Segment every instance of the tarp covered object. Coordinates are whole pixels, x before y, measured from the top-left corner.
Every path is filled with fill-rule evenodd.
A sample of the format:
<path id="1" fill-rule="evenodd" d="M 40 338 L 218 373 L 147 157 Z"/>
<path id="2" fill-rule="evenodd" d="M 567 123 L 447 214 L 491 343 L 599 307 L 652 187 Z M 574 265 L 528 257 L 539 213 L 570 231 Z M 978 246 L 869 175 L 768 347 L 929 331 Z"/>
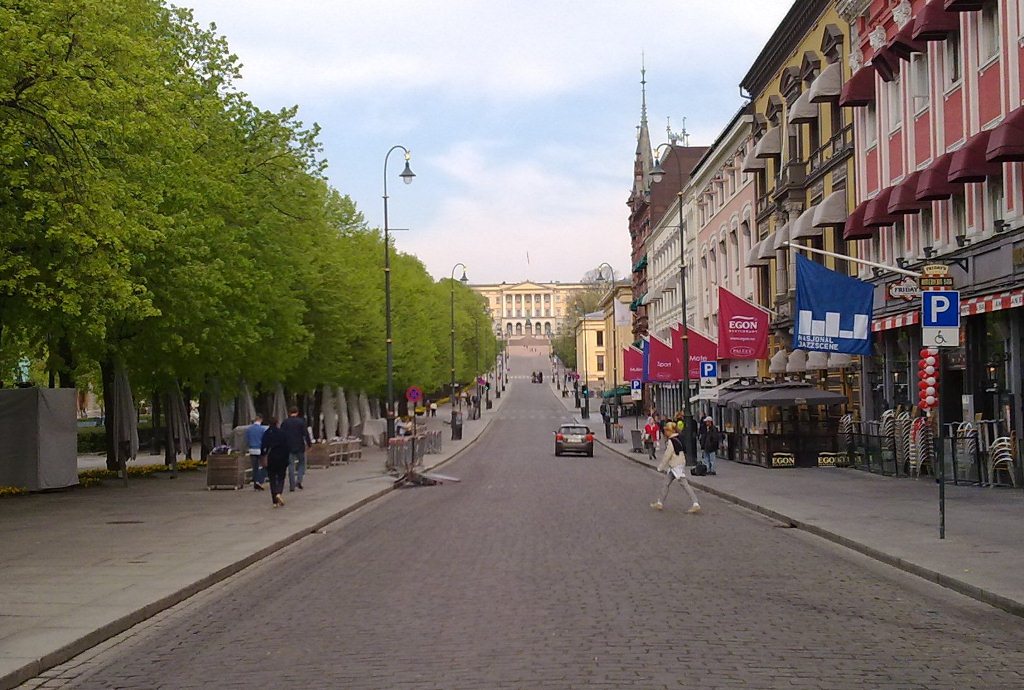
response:
<path id="1" fill-rule="evenodd" d="M 288 408 L 285 396 L 284 386 L 279 383 L 276 386 L 272 401 L 271 413 L 277 420 L 279 424 L 288 416 Z"/>
<path id="2" fill-rule="evenodd" d="M 122 362 L 118 361 L 115 365 L 113 399 L 114 412 L 113 416 L 114 424 L 113 436 L 115 444 L 115 453 L 119 463 L 123 460 L 125 463 L 136 458 L 139 450 L 138 423 L 137 413 L 127 373 Z"/>
<path id="3" fill-rule="evenodd" d="M 0 389 L 0 485 L 19 487 L 34 491 L 78 485 L 77 466 L 77 438 L 76 389 L 17 388 L 13 389 Z"/>
<path id="4" fill-rule="evenodd" d="M 191 431 L 188 420 L 189 416 L 183 396 L 179 387 L 175 384 L 173 388 L 169 389 L 166 394 L 166 417 L 174 447 L 175 454 L 182 453 L 188 455 L 187 451 L 191 450 L 192 442 Z"/>
<path id="5" fill-rule="evenodd" d="M 208 383 L 207 389 L 201 394 L 205 397 L 203 427 L 201 432 L 202 440 L 210 449 L 224 443 L 223 421 L 220 397 L 220 385 L 215 379 Z"/>
<path id="6" fill-rule="evenodd" d="M 345 393 L 343 388 L 339 387 L 337 391 L 336 399 L 339 418 L 339 435 L 343 438 L 347 438 L 350 434 L 350 424 L 348 406 Z"/>
<path id="7" fill-rule="evenodd" d="M 335 398 L 332 387 L 328 385 L 322 386 L 321 403 L 321 411 L 323 422 L 323 437 L 329 440 L 337 436 L 337 414 L 335 410 Z"/>
<path id="8" fill-rule="evenodd" d="M 236 403 L 238 410 L 237 419 L 240 425 L 248 425 L 255 419 L 256 411 L 252 396 L 246 381 L 241 380 L 238 393 L 236 397 Z"/>
<path id="9" fill-rule="evenodd" d="M 358 395 L 353 393 L 347 396 L 348 414 L 350 426 L 350 432 L 352 436 L 361 436 L 363 427 L 363 420 L 359 410 Z"/>

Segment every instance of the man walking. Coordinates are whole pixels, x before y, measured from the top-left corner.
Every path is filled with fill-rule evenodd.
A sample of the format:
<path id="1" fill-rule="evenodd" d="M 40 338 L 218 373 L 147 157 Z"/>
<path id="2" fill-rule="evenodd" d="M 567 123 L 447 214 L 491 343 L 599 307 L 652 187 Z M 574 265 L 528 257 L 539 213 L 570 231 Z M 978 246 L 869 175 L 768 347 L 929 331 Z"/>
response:
<path id="1" fill-rule="evenodd" d="M 262 422 L 262 416 L 256 415 L 251 424 L 246 429 L 246 438 L 249 454 L 251 461 L 253 484 L 253 489 L 259 491 L 264 489 L 263 482 L 265 481 L 266 471 L 261 465 L 262 448 L 262 439 L 267 428 Z"/>
<path id="2" fill-rule="evenodd" d="M 306 470 L 306 461 L 305 452 L 313 443 L 307 427 L 306 421 L 299 413 L 299 409 L 294 406 L 289 409 L 289 416 L 280 426 L 287 442 L 289 454 L 288 472 L 289 490 L 294 491 L 296 487 L 301 490 L 303 489 L 302 481 Z"/>
<path id="3" fill-rule="evenodd" d="M 716 475 L 714 468 L 714 458 L 719 448 L 721 441 L 721 433 L 715 426 L 712 418 L 709 416 L 704 418 L 704 422 L 700 428 L 698 434 L 698 442 L 702 450 L 703 460 L 707 468 L 707 475 Z"/>

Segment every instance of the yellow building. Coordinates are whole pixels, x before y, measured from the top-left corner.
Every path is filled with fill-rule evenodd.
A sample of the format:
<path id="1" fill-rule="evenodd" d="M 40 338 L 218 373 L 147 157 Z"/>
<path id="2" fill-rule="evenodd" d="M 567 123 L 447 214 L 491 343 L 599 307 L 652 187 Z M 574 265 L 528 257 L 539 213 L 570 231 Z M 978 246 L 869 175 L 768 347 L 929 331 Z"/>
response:
<path id="1" fill-rule="evenodd" d="M 609 390 L 617 385 L 624 385 L 628 388 L 629 381 L 625 377 L 624 364 L 622 354 L 623 349 L 633 342 L 631 312 L 629 306 L 632 299 L 632 288 L 630 283 L 624 282 L 604 293 L 600 307 L 603 318 L 603 328 L 609 339 L 606 349 L 607 359 L 605 364 L 606 372 L 604 387 Z"/>
<path id="2" fill-rule="evenodd" d="M 782 244 L 788 242 L 844 254 L 855 252 L 853 244 L 844 239 L 844 227 L 855 200 L 852 115 L 838 104 L 843 82 L 850 77 L 849 58 L 850 48 L 849 25 L 839 14 L 833 0 L 806 0 L 794 4 L 741 82 L 752 103 L 754 146 L 744 161 L 742 170 L 756 174 L 756 238 L 747 258 L 747 265 L 755 270 L 758 302 L 774 311 L 772 344 L 773 358 L 768 371 L 773 374 L 818 372 L 829 388 L 845 388 L 852 402 L 859 397 L 850 387 L 849 377 L 851 364 L 849 356 L 820 353 L 789 353 L 795 296 L 795 252 Z M 848 275 L 857 273 L 849 262 L 804 252 L 807 257 Z"/>
<path id="3" fill-rule="evenodd" d="M 577 372 L 579 373 L 581 387 L 585 382 L 590 388 L 595 397 L 605 390 L 606 375 L 611 376 L 606 355 L 609 348 L 605 338 L 606 333 L 604 315 L 600 310 L 586 314 L 577 322 L 575 327 L 576 345 Z"/>
<path id="4" fill-rule="evenodd" d="M 554 282 L 548 283 L 526 281 L 518 283 L 482 284 L 469 286 L 485 298 L 493 320 L 493 330 L 507 338 L 528 335 L 551 337 L 557 333 L 576 294 L 594 289 L 592 284 Z"/>

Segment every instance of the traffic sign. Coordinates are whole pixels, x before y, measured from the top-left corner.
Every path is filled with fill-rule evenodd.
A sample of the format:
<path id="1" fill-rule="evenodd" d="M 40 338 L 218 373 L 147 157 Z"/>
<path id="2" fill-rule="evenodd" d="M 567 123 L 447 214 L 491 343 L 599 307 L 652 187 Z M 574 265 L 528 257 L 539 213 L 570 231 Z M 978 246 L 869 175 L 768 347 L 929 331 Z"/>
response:
<path id="1" fill-rule="evenodd" d="M 958 347 L 960 343 L 960 307 L 959 292 L 955 290 L 922 291 L 922 312 L 921 317 L 923 346 L 928 347 Z"/>
<path id="2" fill-rule="evenodd" d="M 699 363 L 701 380 L 700 384 L 702 388 L 710 388 L 717 386 L 718 370 L 718 361 L 706 360 Z"/>
<path id="3" fill-rule="evenodd" d="M 638 401 L 642 400 L 642 381 L 638 379 L 634 379 L 630 381 L 631 395 L 631 400 Z"/>
<path id="4" fill-rule="evenodd" d="M 422 391 L 419 387 L 415 386 L 410 386 L 406 392 L 406 398 L 408 402 L 415 403 L 422 399 L 423 396 Z"/>

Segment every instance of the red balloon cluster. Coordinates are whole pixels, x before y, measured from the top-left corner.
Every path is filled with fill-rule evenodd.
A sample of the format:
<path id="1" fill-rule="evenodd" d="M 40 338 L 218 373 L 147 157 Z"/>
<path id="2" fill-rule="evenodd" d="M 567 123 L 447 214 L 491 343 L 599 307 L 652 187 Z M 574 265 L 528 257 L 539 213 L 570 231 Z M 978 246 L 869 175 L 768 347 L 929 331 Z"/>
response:
<path id="1" fill-rule="evenodd" d="M 918 405 L 924 412 L 938 405 L 938 385 L 940 365 L 939 360 L 939 350 L 935 348 L 923 348 L 920 352 L 919 369 L 918 376 L 919 400 Z"/>

